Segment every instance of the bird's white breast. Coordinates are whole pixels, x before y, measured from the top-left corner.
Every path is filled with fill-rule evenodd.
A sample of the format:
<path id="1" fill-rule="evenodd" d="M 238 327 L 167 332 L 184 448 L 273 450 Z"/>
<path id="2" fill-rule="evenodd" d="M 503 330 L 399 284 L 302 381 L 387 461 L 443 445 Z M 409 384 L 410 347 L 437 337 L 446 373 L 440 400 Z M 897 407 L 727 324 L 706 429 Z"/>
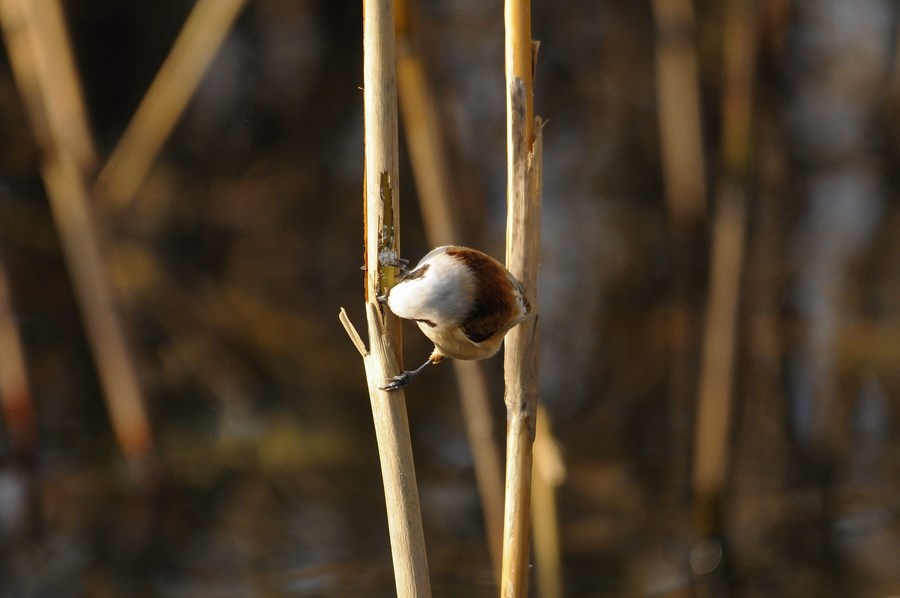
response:
<path id="1" fill-rule="evenodd" d="M 412 276 L 400 282 L 391 289 L 388 299 L 388 303 L 393 313 L 402 318 L 425 321 L 441 327 L 459 326 L 473 307 L 475 296 L 475 280 L 469 268 L 462 262 L 446 254 L 446 248 L 439 248 L 426 255 L 413 271 L 428 266 L 421 276 Z"/>

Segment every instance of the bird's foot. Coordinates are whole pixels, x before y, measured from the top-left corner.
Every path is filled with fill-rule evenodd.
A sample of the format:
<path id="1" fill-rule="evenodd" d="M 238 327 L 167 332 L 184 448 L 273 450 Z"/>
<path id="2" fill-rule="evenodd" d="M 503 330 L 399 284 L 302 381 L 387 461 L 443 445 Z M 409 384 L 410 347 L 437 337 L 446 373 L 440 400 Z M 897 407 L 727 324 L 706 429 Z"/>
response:
<path id="1" fill-rule="evenodd" d="M 403 371 L 401 374 L 394 376 L 388 380 L 388 383 L 383 386 L 379 387 L 381 390 L 390 391 L 397 390 L 409 384 L 414 376 L 414 372 L 410 371 Z"/>
<path id="2" fill-rule="evenodd" d="M 406 370 L 388 380 L 387 384 L 379 388 L 388 391 L 396 390 L 405 386 L 416 376 L 433 363 L 437 363 L 437 361 L 432 361 L 433 357 L 432 357 L 416 369 L 414 370 Z"/>
<path id="3" fill-rule="evenodd" d="M 393 250 L 385 249 L 379 253 L 379 263 L 383 266 L 395 267 L 399 269 L 401 274 L 404 274 L 408 272 L 409 261 L 398 256 Z"/>

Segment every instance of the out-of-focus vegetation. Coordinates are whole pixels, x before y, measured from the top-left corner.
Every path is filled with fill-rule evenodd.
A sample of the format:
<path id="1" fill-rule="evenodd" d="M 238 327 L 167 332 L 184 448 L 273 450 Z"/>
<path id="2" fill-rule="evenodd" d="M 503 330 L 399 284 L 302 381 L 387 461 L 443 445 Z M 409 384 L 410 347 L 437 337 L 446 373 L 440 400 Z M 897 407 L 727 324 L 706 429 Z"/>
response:
<path id="1" fill-rule="evenodd" d="M 896 3 L 885 0 L 767 0 L 646 3 L 577 0 L 533 4 L 533 36 L 541 41 L 534 111 L 550 121 L 544 130 L 543 257 L 540 270 L 541 394 L 567 464 L 567 477 L 557 492 L 565 595 L 881 596 L 900 589 L 900 486 L 900 183 L 897 179 L 900 99 Z M 47 146 L 29 125 L 27 100 L 15 85 L 8 45 L 0 57 L 0 301 L 8 290 L 12 327 L 0 322 L 4 406 L 0 450 L 0 593 L 13 596 L 392 595 L 393 583 L 377 459 L 361 362 L 336 319 L 341 304 L 362 321 L 362 176 L 361 7 L 358 3 L 257 0 L 244 9 L 144 183 L 128 202 L 89 197 L 105 264 L 148 412 L 156 464 L 144 471 L 128 466 L 114 432 L 63 247 L 41 176 Z M 505 178 L 502 12 L 498 3 L 426 1 L 414 4 L 414 34 L 439 103 L 465 243 L 502 258 Z M 417 379 L 407 394 L 435 595 L 494 595 L 490 560 L 451 368 L 442 366 Z M 83 0 L 63 4 L 99 162 L 85 175 L 89 183 L 112 151 L 190 12 L 193 3 Z M 709 315 L 716 295 L 714 222 L 732 203 L 740 208 L 736 313 L 722 322 Z M 695 465 L 699 420 L 724 431 L 725 440 L 699 451 L 726 457 L 716 491 L 699 497 Z M 403 254 L 414 262 L 427 251 L 409 165 L 401 171 Z M 733 370 L 720 385 L 700 383 L 717 362 L 704 338 L 733 326 Z M 10 377 L 18 334 L 29 392 L 9 401 Z M 496 434 L 504 432 L 498 358 L 484 364 L 493 384 Z M 404 337 L 407 360 L 417 363 L 430 348 L 413 326 Z M 735 49 L 734 6 L 750 10 L 748 42 Z M 749 88 L 728 79 L 741 69 L 741 47 L 751 56 Z M 726 415 L 697 415 L 703 391 Z M 739 127 L 742 99 L 749 108 L 747 135 Z M 696 105 L 678 93 L 678 82 L 696 91 Z"/>

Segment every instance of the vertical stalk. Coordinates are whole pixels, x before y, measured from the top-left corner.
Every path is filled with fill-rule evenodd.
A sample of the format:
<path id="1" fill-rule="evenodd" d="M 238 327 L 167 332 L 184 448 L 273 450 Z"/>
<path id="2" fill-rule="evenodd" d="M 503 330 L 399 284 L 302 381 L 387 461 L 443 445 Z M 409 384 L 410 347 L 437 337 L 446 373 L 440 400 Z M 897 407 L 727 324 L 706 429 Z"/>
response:
<path id="1" fill-rule="evenodd" d="M 669 490 L 679 498 L 684 492 L 690 453 L 692 415 L 696 385 L 694 356 L 699 349 L 697 340 L 701 327 L 694 298 L 695 282 L 688 277 L 697 255 L 698 225 L 705 220 L 707 195 L 704 161 L 702 119 L 699 89 L 698 59 L 694 41 L 696 22 L 691 0 L 653 0 L 652 7 L 656 30 L 655 58 L 656 96 L 664 195 L 670 226 L 668 243 L 672 275 L 670 294 L 671 308 L 668 313 L 671 357 L 670 366 L 669 401 L 672 453 L 675 460 L 670 472 Z"/>
<path id="2" fill-rule="evenodd" d="M 737 189 L 729 189 L 727 197 L 721 198 L 714 225 L 712 249 L 712 268 L 705 328 L 694 452 L 693 493 L 701 510 L 714 509 L 723 488 L 729 451 L 728 432 L 731 422 L 733 373 L 740 285 L 744 250 L 744 208 Z M 710 516 L 706 514 L 701 516 L 702 533 L 709 533 Z"/>
<path id="3" fill-rule="evenodd" d="M 544 407 L 539 404 L 534 448 L 533 513 L 535 559 L 537 567 L 536 575 L 539 598 L 562 598 L 564 594 L 563 585 L 556 490 L 566 478 L 566 468 L 558 445 L 555 439 Z"/>
<path id="4" fill-rule="evenodd" d="M 525 141 L 529 147 L 534 141 L 533 86 L 535 47 L 531 35 L 531 9 L 530 0 L 505 0 L 505 31 L 506 35 L 505 52 L 505 66 L 507 86 L 516 78 L 521 81 L 525 91 L 524 98 L 524 119 L 523 124 Z M 507 94 L 507 113 L 511 111 L 511 96 Z M 508 119 L 508 135 L 509 131 L 510 120 Z"/>
<path id="5" fill-rule="evenodd" d="M 430 596 L 430 585 L 405 398 L 403 389 L 387 392 L 380 388 L 391 377 L 400 373 L 399 361 L 400 335 L 399 320 L 378 305 L 377 298 L 394 284 L 396 268 L 381 258 L 396 258 L 399 251 L 397 91 L 396 86 L 394 28 L 394 8 L 392 0 L 363 0 L 363 17 L 365 146 L 365 183 L 366 307 L 369 341 L 368 350 L 342 309 L 340 319 L 364 360 L 382 473 L 397 592 L 398 596 Z"/>
<path id="6" fill-rule="evenodd" d="M 501 584 L 501 596 L 526 596 L 528 589 L 532 468 L 538 394 L 537 266 L 540 250 L 541 150 L 540 120 L 533 117 L 533 89 L 534 45 L 531 39 L 529 0 L 506 0 L 505 9 L 506 42 L 508 215 L 507 220 L 507 268 L 524 284 L 533 315 L 509 332 L 505 341 L 505 401 L 507 409 L 507 455 L 504 524 L 503 565 Z"/>
<path id="7" fill-rule="evenodd" d="M 366 301 L 373 302 L 395 283 L 396 267 L 382 264 L 382 257 L 398 256 L 400 251 L 399 177 L 396 60 L 393 8 L 393 0 L 363 0 L 363 40 L 364 62 L 363 66 L 365 139 L 365 231 Z M 401 339 L 399 319 L 388 311 L 384 311 L 384 324 L 392 340 L 397 361 L 401 363 Z"/>
<path id="8" fill-rule="evenodd" d="M 723 116 L 722 161 L 723 172 L 717 187 L 715 219 L 711 252 L 711 270 L 698 404 L 694 456 L 693 491 L 698 511 L 699 533 L 712 534 L 717 526 L 718 509 L 725 480 L 730 452 L 728 433 L 731 425 L 733 397 L 732 391 L 738 321 L 741 279 L 745 250 L 746 208 L 746 181 L 750 160 L 753 75 L 755 66 L 756 38 L 756 6 L 754 0 L 727 0 L 726 7 L 722 112 Z"/>
<path id="9" fill-rule="evenodd" d="M 666 202 L 670 216 L 678 227 L 690 226 L 704 215 L 706 197 L 697 58 L 692 36 L 695 28 L 695 19 L 690 0 L 653 0 L 653 11 L 657 29 L 656 60 L 656 84 L 658 113 Z"/>

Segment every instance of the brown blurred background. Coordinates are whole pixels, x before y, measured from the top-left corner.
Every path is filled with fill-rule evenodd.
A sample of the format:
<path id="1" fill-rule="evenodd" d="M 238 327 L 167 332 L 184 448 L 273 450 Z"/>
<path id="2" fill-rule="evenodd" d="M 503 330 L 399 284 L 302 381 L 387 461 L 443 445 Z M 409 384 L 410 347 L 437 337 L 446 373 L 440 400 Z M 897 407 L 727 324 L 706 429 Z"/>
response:
<path id="1" fill-rule="evenodd" d="M 562 581 L 567 596 L 887 596 L 900 591 L 900 153 L 899 5 L 892 0 L 534 1 L 533 34 L 540 41 L 534 111 L 544 117 L 543 257 L 540 268 L 541 392 L 568 471 L 558 491 Z M 0 429 L 0 594 L 12 596 L 390 596 L 394 590 L 380 475 L 362 363 L 336 318 L 340 305 L 363 322 L 361 2 L 255 0 L 242 9 L 168 141 L 132 197 L 113 202 L 93 186 L 186 20 L 193 2 L 84 0 L 62 3 L 96 157 L 83 162 L 87 204 L 149 426 L 149 440 L 130 440 L 109 414 L 115 404 L 95 357 L 110 346 L 86 325 L 75 241 L 60 234 L 68 215 L 49 191 L 60 146 L 33 123 L 42 107 L 13 75 L 19 0 L 3 0 L 6 41 L 0 62 L 0 290 L 8 290 L 0 350 L 4 415 Z M 503 258 L 505 157 L 502 2 L 421 0 L 412 4 L 412 40 L 437 100 L 463 243 Z M 407 393 L 433 589 L 441 596 L 494 596 L 489 552 L 452 368 L 441 365 L 415 381 Z M 401 180 L 403 254 L 413 262 L 428 250 L 409 159 L 402 155 Z M 497 440 L 503 435 L 502 359 L 486 361 Z M 417 365 L 431 348 L 413 326 L 404 338 L 408 363 Z"/>

